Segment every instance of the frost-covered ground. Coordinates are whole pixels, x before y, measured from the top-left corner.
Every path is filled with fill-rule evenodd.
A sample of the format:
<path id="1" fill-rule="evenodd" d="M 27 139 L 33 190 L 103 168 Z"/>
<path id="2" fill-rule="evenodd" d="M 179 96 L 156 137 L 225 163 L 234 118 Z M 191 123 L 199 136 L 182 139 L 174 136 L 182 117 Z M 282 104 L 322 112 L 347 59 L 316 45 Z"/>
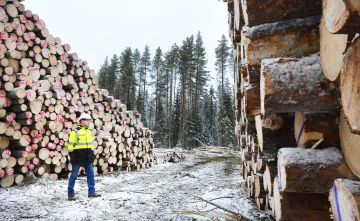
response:
<path id="1" fill-rule="evenodd" d="M 254 220 L 267 220 L 267 214 L 258 211 L 252 202 L 246 198 L 242 180 L 240 176 L 240 161 L 236 154 L 226 151 L 222 153 L 213 153 L 206 151 L 188 151 L 177 149 L 177 153 L 182 153 L 186 157 L 185 161 L 174 164 L 161 162 L 157 165 L 144 171 L 127 173 L 123 172 L 96 177 L 97 191 L 103 195 L 99 198 L 87 199 L 87 191 L 86 178 L 82 177 L 76 182 L 77 201 L 71 202 L 67 201 L 67 180 L 58 181 L 38 180 L 34 183 L 7 189 L 0 189 L 0 220 L 128 220 L 236 220 L 231 214 L 219 209 L 194 197 L 199 196 L 231 210 L 247 216 Z M 156 149 L 159 161 L 162 161 L 164 155 L 172 150 Z"/>

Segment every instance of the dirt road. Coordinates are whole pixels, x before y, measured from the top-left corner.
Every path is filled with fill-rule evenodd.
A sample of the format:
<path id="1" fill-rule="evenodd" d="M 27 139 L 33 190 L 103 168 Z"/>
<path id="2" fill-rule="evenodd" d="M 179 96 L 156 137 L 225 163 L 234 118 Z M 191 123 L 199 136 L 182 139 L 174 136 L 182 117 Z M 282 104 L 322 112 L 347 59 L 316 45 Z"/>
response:
<path id="1" fill-rule="evenodd" d="M 177 149 L 177 153 L 185 155 L 185 161 L 174 164 L 161 162 L 157 165 L 141 172 L 135 172 L 129 173 L 121 172 L 110 175 L 96 177 L 97 188 L 102 197 L 88 200 L 87 193 L 86 177 L 82 177 L 77 181 L 76 189 L 78 200 L 74 202 L 67 201 L 67 180 L 58 181 L 38 180 L 34 183 L 7 189 L 0 189 L 0 220 L 137 220 L 237 220 L 234 216 L 194 197 L 198 196 L 211 201 L 228 209 L 256 220 L 267 220 L 267 214 L 258 211 L 250 200 L 246 199 L 243 183 L 240 177 L 240 161 L 236 153 L 226 151 L 221 153 L 212 153 L 208 151 L 188 151 Z M 160 162 L 169 150 L 157 149 L 157 155 Z"/>

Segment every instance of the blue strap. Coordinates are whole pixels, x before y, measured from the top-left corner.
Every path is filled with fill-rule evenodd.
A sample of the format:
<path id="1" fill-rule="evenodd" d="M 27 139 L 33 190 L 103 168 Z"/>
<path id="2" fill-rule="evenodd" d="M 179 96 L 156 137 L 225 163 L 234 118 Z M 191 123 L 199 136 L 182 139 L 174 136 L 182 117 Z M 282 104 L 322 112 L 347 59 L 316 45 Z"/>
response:
<path id="1" fill-rule="evenodd" d="M 333 193 L 335 196 L 336 205 L 337 213 L 339 221 L 343 221 L 342 220 L 340 211 L 338 199 L 337 189 L 335 184 L 334 182 L 333 189 Z"/>
<path id="2" fill-rule="evenodd" d="M 305 122 L 305 118 L 304 116 L 304 121 L 303 121 L 301 129 L 297 139 L 297 147 L 299 147 L 299 142 L 302 136 L 304 129 L 305 124 L 304 126 Z"/>

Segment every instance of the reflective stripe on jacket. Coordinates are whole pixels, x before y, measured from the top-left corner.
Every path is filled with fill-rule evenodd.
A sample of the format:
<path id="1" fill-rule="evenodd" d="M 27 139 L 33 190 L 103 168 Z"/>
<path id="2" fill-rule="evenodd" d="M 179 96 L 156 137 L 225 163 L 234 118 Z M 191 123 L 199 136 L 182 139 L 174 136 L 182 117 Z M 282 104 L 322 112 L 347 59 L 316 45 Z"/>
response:
<path id="1" fill-rule="evenodd" d="M 77 130 L 78 131 L 75 130 L 70 133 L 69 141 L 68 142 L 67 147 L 69 151 L 77 150 L 82 149 L 90 149 L 94 148 L 93 139 L 93 137 L 90 129 L 83 127 L 82 127 Z"/>

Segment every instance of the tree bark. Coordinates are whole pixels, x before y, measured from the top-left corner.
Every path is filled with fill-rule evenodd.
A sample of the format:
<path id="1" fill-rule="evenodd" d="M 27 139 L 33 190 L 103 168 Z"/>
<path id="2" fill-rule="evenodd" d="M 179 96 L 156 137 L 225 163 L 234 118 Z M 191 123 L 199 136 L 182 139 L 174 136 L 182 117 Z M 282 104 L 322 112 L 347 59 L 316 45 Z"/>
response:
<path id="1" fill-rule="evenodd" d="M 274 207 L 275 219 L 278 221 L 320 221 L 318 220 L 324 221 L 331 220 L 329 210 L 330 206 L 328 200 L 328 195 L 321 193 L 283 193 L 279 191 L 277 183 L 277 178 L 274 181 L 274 198 L 273 196 L 274 203 Z"/>
<path id="2" fill-rule="evenodd" d="M 288 58 L 266 59 L 262 61 L 262 70 L 260 83 L 261 105 L 261 113 L 265 114 L 287 112 L 295 112 L 299 111 L 306 112 L 311 112 L 332 111 L 338 109 L 338 100 L 339 94 L 336 85 L 324 78 L 321 68 L 319 54 L 300 58 Z"/>
<path id="3" fill-rule="evenodd" d="M 278 154 L 278 178 L 279 190 L 282 192 L 315 193 L 327 193 L 330 188 L 331 188 L 333 180 L 340 178 L 354 178 L 354 176 L 346 164 L 342 154 L 337 148 L 330 148 L 319 150 L 295 148 L 281 148 Z"/>
<path id="4" fill-rule="evenodd" d="M 316 16 L 302 19 L 298 19 L 275 23 L 266 24 L 253 27 L 249 27 L 245 26 L 242 30 L 242 42 L 244 46 L 244 57 L 246 64 L 250 66 L 261 65 L 261 60 L 268 58 L 275 58 L 283 56 L 302 56 L 317 53 L 319 50 L 319 39 L 318 26 L 321 18 Z"/>
<path id="5" fill-rule="evenodd" d="M 261 2 L 254 0 L 248 0 L 246 1 L 242 1 L 242 7 L 244 15 L 245 24 L 250 27 L 267 23 L 270 23 L 282 21 L 298 18 L 303 18 L 312 16 L 317 15 L 321 15 L 321 1 L 319 0 L 312 1 L 308 0 L 266 0 Z"/>

